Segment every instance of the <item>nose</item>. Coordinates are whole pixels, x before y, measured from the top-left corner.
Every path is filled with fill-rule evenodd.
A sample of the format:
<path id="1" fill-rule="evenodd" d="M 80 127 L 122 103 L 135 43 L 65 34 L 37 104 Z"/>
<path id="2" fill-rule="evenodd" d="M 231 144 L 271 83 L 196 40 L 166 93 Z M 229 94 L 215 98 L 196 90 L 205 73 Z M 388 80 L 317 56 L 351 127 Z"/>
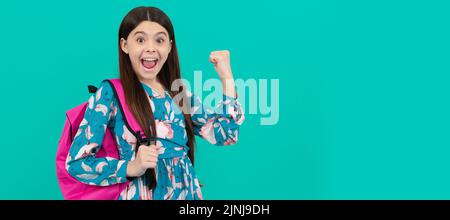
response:
<path id="1" fill-rule="evenodd" d="M 153 44 L 151 43 L 150 43 L 147 45 L 146 52 L 153 53 L 151 52 L 156 52 L 156 50 Z"/>
<path id="2" fill-rule="evenodd" d="M 152 47 L 151 48 L 147 48 L 146 51 L 147 52 L 152 53 L 157 51 Z"/>

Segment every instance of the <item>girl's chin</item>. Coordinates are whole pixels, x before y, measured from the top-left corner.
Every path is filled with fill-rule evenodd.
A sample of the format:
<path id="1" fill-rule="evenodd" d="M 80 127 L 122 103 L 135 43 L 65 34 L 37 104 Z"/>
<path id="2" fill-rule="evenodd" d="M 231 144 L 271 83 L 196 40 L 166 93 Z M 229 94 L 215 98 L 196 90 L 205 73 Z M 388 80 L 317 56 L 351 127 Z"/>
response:
<path id="1" fill-rule="evenodd" d="M 157 71 L 146 71 L 142 69 L 141 70 L 139 73 L 140 78 L 146 80 L 154 80 L 156 77 L 158 73 Z"/>
<path id="2" fill-rule="evenodd" d="M 142 65 L 140 65 L 138 69 L 136 69 L 134 68 L 138 76 L 139 76 L 140 80 L 151 80 L 155 79 L 158 74 L 160 70 L 159 71 L 158 65 L 150 69 L 146 68 Z M 136 71 L 137 70 L 139 71 Z"/>

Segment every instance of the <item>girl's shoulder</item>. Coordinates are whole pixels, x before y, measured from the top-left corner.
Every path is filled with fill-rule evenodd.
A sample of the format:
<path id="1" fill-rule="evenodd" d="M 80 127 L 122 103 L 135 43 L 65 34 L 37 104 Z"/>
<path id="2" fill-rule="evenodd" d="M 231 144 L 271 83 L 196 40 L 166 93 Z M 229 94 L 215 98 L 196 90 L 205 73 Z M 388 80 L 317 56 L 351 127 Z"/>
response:
<path id="1" fill-rule="evenodd" d="M 112 102 L 115 106 L 116 101 L 115 92 L 112 86 L 107 80 L 102 80 L 97 88 L 97 91 L 93 95 L 92 99 L 94 99 L 93 101 L 98 104 L 98 103 L 107 104 L 111 105 Z"/>

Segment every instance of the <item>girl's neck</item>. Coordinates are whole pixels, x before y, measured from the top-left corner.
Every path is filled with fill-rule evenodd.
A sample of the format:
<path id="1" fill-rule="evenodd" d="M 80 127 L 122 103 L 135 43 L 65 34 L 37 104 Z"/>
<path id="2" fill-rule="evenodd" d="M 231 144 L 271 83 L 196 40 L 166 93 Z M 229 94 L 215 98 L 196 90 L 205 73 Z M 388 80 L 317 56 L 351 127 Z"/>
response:
<path id="1" fill-rule="evenodd" d="M 161 86 L 161 84 L 157 78 L 156 78 L 152 80 L 141 80 L 141 82 L 153 88 L 154 87 Z"/>
<path id="2" fill-rule="evenodd" d="M 155 79 L 151 80 L 142 80 L 140 81 L 150 87 L 153 91 L 155 91 L 160 95 L 164 95 L 165 88 L 164 87 L 159 81 L 156 77 Z"/>

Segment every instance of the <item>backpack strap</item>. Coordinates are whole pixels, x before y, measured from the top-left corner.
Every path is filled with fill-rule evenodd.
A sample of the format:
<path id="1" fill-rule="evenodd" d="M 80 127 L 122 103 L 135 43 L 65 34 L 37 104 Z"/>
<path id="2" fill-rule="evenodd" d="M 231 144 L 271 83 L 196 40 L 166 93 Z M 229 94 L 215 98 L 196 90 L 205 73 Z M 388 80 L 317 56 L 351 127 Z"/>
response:
<path id="1" fill-rule="evenodd" d="M 155 138 L 149 138 L 145 139 L 145 136 L 143 131 L 139 124 L 128 107 L 125 96 L 122 84 L 120 79 L 110 79 L 106 81 L 110 84 L 113 90 L 115 97 L 119 103 L 119 106 L 123 115 L 125 125 L 130 132 L 136 137 L 137 141 L 136 146 L 136 150 L 143 143 L 146 141 L 149 143 L 152 139 L 154 140 Z M 150 189 L 154 189 L 156 186 L 156 175 L 155 171 L 152 167 L 151 169 L 147 169 L 144 175 L 147 183 Z"/>
<path id="2" fill-rule="evenodd" d="M 125 125 L 128 129 L 137 139 L 139 143 L 142 143 L 145 136 L 143 130 L 128 107 L 126 100 L 125 95 L 122 84 L 120 80 L 121 79 L 107 79 L 109 80 L 104 80 L 111 84 L 110 85 L 113 89 L 115 97 L 119 103 L 119 106 L 123 115 Z"/>

